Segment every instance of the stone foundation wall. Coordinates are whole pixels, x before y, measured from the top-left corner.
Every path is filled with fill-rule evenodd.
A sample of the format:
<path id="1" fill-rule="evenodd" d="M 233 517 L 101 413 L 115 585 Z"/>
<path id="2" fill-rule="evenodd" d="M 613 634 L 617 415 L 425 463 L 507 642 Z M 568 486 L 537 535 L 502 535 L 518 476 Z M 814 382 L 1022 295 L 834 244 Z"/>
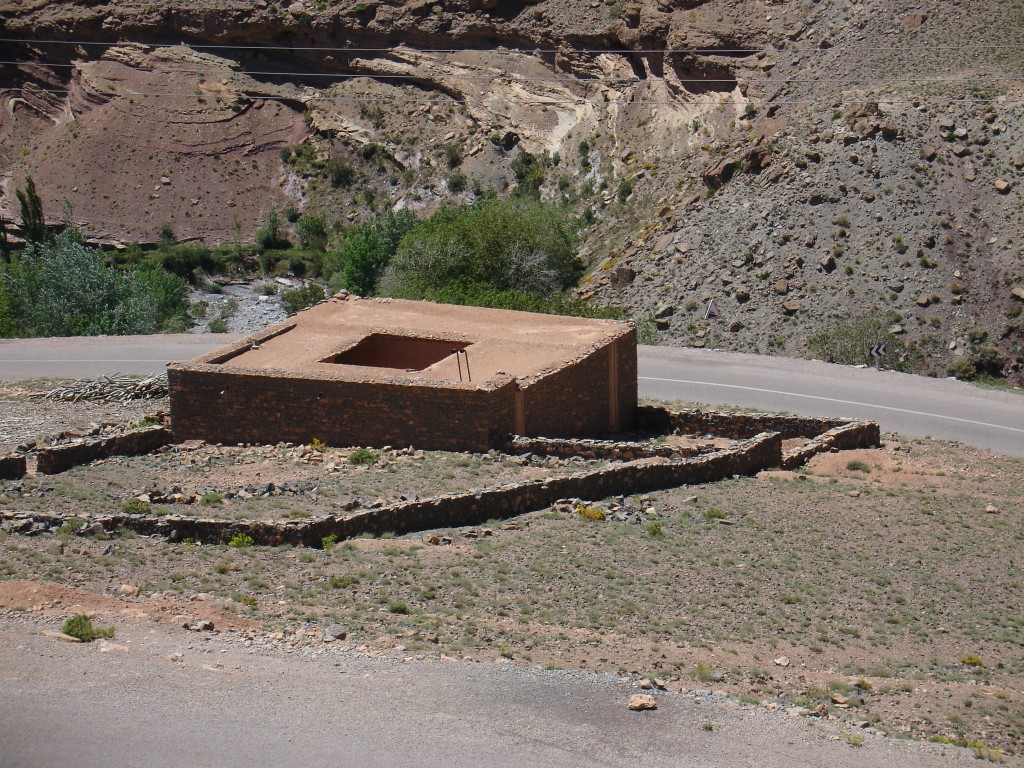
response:
<path id="1" fill-rule="evenodd" d="M 85 463 L 115 455 L 125 455 L 130 456 L 146 454 L 172 442 L 171 431 L 164 427 L 155 426 L 108 438 L 86 442 L 55 446 L 40 450 L 37 455 L 37 472 L 41 474 L 55 474 Z"/>
<path id="2" fill-rule="evenodd" d="M 694 435 L 712 434 L 737 438 L 747 438 L 764 431 L 774 431 L 780 433 L 784 439 L 803 438 L 813 438 L 831 429 L 852 423 L 851 419 L 806 417 L 760 413 L 733 413 L 717 411 L 692 409 L 672 411 L 660 407 L 642 406 L 637 408 L 635 425 L 639 429 L 665 434 L 678 430 L 680 433 Z"/>
<path id="3" fill-rule="evenodd" d="M 324 536 L 332 535 L 344 540 L 363 534 L 405 533 L 420 530 L 471 525 L 542 509 L 563 498 L 601 499 L 612 495 L 645 493 L 683 485 L 711 482 L 736 475 L 750 475 L 767 468 L 780 466 L 782 459 L 782 439 L 777 433 L 765 433 L 727 449 L 696 458 L 664 459 L 643 459 L 602 468 L 567 477 L 508 484 L 470 493 L 454 494 L 368 509 L 345 517 L 329 517 L 316 520 L 271 523 L 122 514 L 91 520 L 111 532 L 123 526 L 145 535 L 159 534 L 177 541 L 188 539 L 201 543 L 226 544 L 235 534 L 246 533 L 258 544 L 288 544 L 319 547 Z M 59 526 L 64 518 L 56 515 L 0 512 L 0 518 L 12 522 L 14 530 L 31 530 L 34 521 Z"/>
<path id="4" fill-rule="evenodd" d="M 26 457 L 19 455 L 9 455 L 0 457 L 0 480 L 14 480 L 22 478 L 26 474 L 27 468 Z"/>
<path id="5" fill-rule="evenodd" d="M 831 429 L 805 444 L 785 453 L 782 460 L 782 468 L 793 469 L 803 465 L 813 456 L 818 453 L 859 448 L 872 448 L 880 445 L 880 428 L 876 422 L 852 422 Z"/>
<path id="6" fill-rule="evenodd" d="M 563 458 L 581 457 L 587 459 L 603 459 L 613 461 L 630 461 L 642 458 L 678 458 L 694 456 L 713 451 L 714 446 L 676 446 L 658 443 L 566 438 L 567 439 L 511 436 L 503 440 L 498 446 L 503 452 L 511 454 L 533 454 Z"/>

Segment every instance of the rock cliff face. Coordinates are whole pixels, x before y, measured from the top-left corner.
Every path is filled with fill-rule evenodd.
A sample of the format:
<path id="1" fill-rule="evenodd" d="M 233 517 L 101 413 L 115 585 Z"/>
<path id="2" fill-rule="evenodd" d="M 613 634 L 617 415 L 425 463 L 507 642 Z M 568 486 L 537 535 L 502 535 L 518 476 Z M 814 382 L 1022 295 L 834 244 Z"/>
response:
<path id="1" fill-rule="evenodd" d="M 912 342 L 912 367 L 940 374 L 963 357 L 1020 375 L 1024 281 L 1020 186 L 1024 179 L 1021 88 L 1022 3 L 985 0 L 969 7 L 940 2 L 679 0 L 615 2 L 465 0 L 291 3 L 202 0 L 163 3 L 23 0 L 0 12 L 6 39 L 0 65 L 0 158 L 6 217 L 13 216 L 13 188 L 32 173 L 53 217 L 65 199 L 89 236 L 106 241 L 154 240 L 166 224 L 179 239 L 248 240 L 271 207 L 318 210 L 345 223 L 363 220 L 387 206 L 429 211 L 445 201 L 470 201 L 487 188 L 507 189 L 526 177 L 594 223 L 584 233 L 584 251 L 594 265 L 580 292 L 647 321 L 659 343 L 708 345 L 763 353 L 808 354 L 807 338 L 857 315 L 881 318 L 894 334 Z"/>

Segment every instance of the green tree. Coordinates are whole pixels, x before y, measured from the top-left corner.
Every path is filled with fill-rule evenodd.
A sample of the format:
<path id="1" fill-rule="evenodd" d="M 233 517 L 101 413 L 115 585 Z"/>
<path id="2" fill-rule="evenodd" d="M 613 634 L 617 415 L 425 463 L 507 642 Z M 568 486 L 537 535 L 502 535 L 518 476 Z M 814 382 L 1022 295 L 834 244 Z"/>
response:
<path id="1" fill-rule="evenodd" d="M 387 211 L 376 217 L 372 223 L 362 224 L 348 231 L 338 249 L 328 254 L 325 259 L 324 270 L 330 277 L 331 286 L 335 289 L 344 288 L 362 296 L 374 294 L 380 276 L 392 258 L 404 236 L 418 224 L 415 215 L 408 211 Z"/>
<path id="2" fill-rule="evenodd" d="M 443 208 L 404 237 L 381 282 L 380 292 L 397 297 L 421 298 L 436 290 L 460 284 L 488 286 L 499 292 L 510 291 L 540 297 L 550 297 L 575 284 L 584 272 L 584 263 L 576 256 L 577 236 L 566 215 L 555 206 L 529 198 L 498 199 L 489 197 L 469 207 Z"/>
<path id="3" fill-rule="evenodd" d="M 7 263 L 10 259 L 10 251 L 6 219 L 0 214 L 0 263 Z"/>
<path id="4" fill-rule="evenodd" d="M 161 302 L 137 273 L 106 266 L 102 252 L 84 245 L 77 230 L 69 229 L 51 241 L 30 243 L 23 253 L 13 261 L 4 274 L 4 284 L 14 329 L 22 336 L 46 336 L 119 335 L 157 332 L 161 327 Z"/>
<path id="5" fill-rule="evenodd" d="M 34 179 L 30 176 L 26 178 L 24 190 L 20 189 L 16 190 L 16 194 L 19 201 L 23 230 L 26 241 L 40 243 L 50 240 L 46 226 L 41 199 L 37 193 Z"/>
<path id="6" fill-rule="evenodd" d="M 327 243 L 328 229 L 324 215 L 313 213 L 304 213 L 297 219 L 296 230 L 300 246 L 306 249 L 322 250 Z"/>

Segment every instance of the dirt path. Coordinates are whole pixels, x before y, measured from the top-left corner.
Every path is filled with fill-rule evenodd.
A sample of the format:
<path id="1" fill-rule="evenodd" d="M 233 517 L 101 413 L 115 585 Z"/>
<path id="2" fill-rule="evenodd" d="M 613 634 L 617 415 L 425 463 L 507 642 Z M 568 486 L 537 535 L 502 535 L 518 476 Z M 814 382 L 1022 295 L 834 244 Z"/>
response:
<path id="1" fill-rule="evenodd" d="M 29 766 L 240 766 L 261 765 L 460 766 L 740 766 L 952 766 L 976 762 L 967 750 L 865 734 L 861 747 L 847 740 L 841 727 L 698 694 L 659 694 L 657 712 L 627 712 L 626 701 L 637 689 L 613 676 L 395 656 L 381 657 L 326 647 L 321 652 L 255 652 L 237 633 L 191 633 L 144 620 L 120 624 L 116 640 L 76 646 L 41 636 L 40 630 L 59 628 L 53 619 L 7 614 L 0 619 L 0 739 L 6 768 Z"/>

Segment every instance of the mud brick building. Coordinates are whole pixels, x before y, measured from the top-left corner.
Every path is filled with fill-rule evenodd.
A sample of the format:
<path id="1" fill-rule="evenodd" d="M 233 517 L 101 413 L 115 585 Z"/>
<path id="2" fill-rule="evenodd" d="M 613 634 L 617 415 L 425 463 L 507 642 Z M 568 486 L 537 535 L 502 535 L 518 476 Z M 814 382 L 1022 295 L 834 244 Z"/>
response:
<path id="1" fill-rule="evenodd" d="M 500 435 L 574 437 L 607 435 L 631 426 L 637 399 L 637 350 L 635 329 L 627 323 L 388 299 L 366 299 L 340 294 L 262 332 L 185 363 L 168 365 L 173 433 L 176 440 L 200 439 L 224 443 L 310 443 L 314 438 L 330 444 L 483 451 Z"/>

